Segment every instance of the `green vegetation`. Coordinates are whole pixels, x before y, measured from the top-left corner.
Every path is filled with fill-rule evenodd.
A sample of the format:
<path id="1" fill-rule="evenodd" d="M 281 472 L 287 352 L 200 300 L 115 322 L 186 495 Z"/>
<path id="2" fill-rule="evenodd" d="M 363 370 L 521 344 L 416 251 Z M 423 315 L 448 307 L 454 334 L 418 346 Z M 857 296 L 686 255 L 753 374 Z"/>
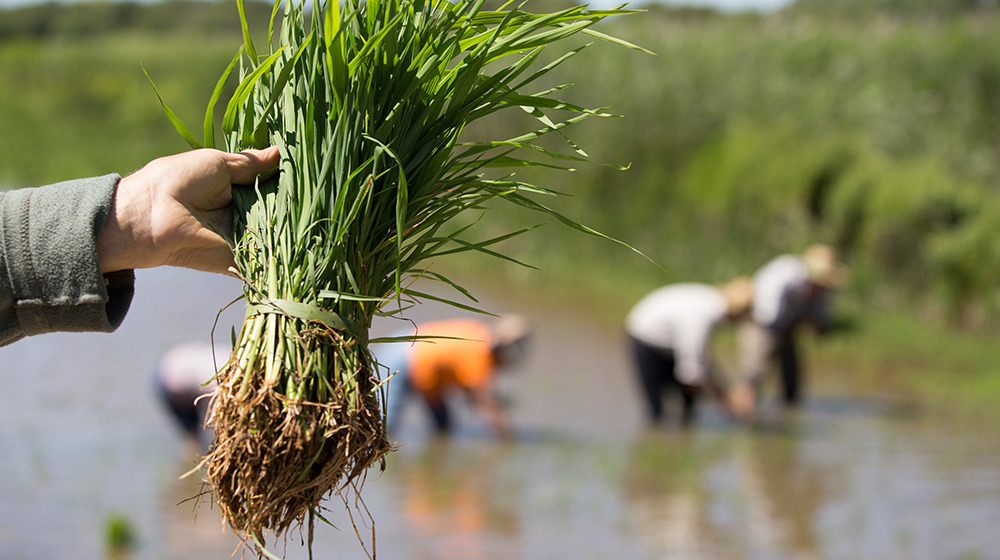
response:
<path id="1" fill-rule="evenodd" d="M 183 101 L 175 109 L 183 115 L 196 113 L 211 93 L 215 78 L 231 57 L 240 36 L 239 23 L 227 27 L 199 26 L 188 23 L 222 10 L 223 5 L 173 2 L 164 5 L 92 4 L 49 5 L 4 12 L 0 18 L 0 72 L 5 86 L 0 111 L 0 186 L 26 186 L 113 172 L 128 173 L 151 159 L 187 148 L 164 118 L 142 70 L 143 66 L 157 80 L 164 95 Z M 133 25 L 122 24 L 118 13 L 132 14 Z M 224 11 L 232 21 L 235 8 L 226 4 Z M 177 17 L 175 26 L 165 23 Z"/>
<path id="2" fill-rule="evenodd" d="M 883 2 L 802 0 L 793 7 L 772 15 L 721 15 L 710 11 L 652 8 L 646 15 L 603 22 L 601 29 L 655 51 L 656 57 L 622 49 L 588 49 L 553 83 L 576 82 L 565 97 L 581 106 L 606 105 L 622 119 L 581 124 L 571 138 L 596 161 L 631 165 L 628 171 L 586 164 L 555 187 L 575 196 L 561 207 L 570 216 L 637 247 L 663 266 L 666 273 L 628 251 L 553 224 L 545 228 L 544 244 L 529 236 L 507 242 L 502 250 L 541 269 L 537 271 L 461 258 L 441 262 L 452 267 L 498 267 L 497 277 L 579 290 L 592 299 L 594 310 L 616 320 L 641 294 L 659 284 L 686 280 L 719 281 L 752 271 L 777 253 L 798 250 L 816 239 L 836 243 L 854 269 L 853 283 L 841 299 L 856 328 L 821 349 L 827 357 L 849 348 L 861 367 L 876 369 L 888 362 L 911 363 L 915 371 L 954 372 L 964 385 L 1000 394 L 998 362 L 989 334 L 1000 322 L 1000 244 L 993 240 L 1000 230 L 1000 10 L 994 2 L 897 0 Z M 0 77 L 6 86 L 0 107 L 0 185 L 28 185 L 111 171 L 127 172 L 154 157 L 186 148 L 163 116 L 139 65 L 141 61 L 183 120 L 196 123 L 216 77 L 232 57 L 239 29 L 159 22 L 197 10 L 235 12 L 235 4 L 168 3 L 163 7 L 111 8 L 105 3 L 72 8 L 133 14 L 127 25 L 107 14 L 107 29 L 92 23 L 85 34 L 49 23 L 44 32 L 8 31 L 27 11 L 6 11 L 0 19 Z M 484 238 L 537 222 L 502 210 L 509 223 L 479 227 Z M 477 137 L 521 125 L 501 120 L 467 133 Z M 52 18 L 69 7 L 50 6 L 44 11 Z M 157 19 L 139 15 L 153 9 L 163 10 Z M 520 175 L 530 182 L 537 171 Z"/>
<path id="3" fill-rule="evenodd" d="M 121 558 L 126 557 L 128 553 L 136 547 L 138 540 L 135 528 L 129 518 L 119 513 L 110 513 L 106 516 L 104 529 L 106 546 L 111 558 Z"/>
<path id="4" fill-rule="evenodd" d="M 203 38 L 216 33 L 240 33 L 239 22 L 233 15 L 235 8 L 230 2 L 199 2 L 183 0 L 148 4 L 137 4 L 133 2 L 119 2 L 41 3 L 3 12 L 4 16 L 0 21 L 0 41 L 23 39 L 70 41 L 102 35 L 127 33 L 189 35 Z M 265 21 L 270 12 L 270 5 L 259 2 L 247 5 L 247 18 L 252 21 Z"/>
<path id="5" fill-rule="evenodd" d="M 981 325 L 995 319 L 997 254 L 990 242 L 1000 203 L 994 195 L 1000 180 L 1000 26 L 1000 15 L 990 12 L 939 18 L 862 22 L 845 25 L 808 15 L 787 14 L 765 18 L 723 17 L 675 22 L 668 13 L 652 14 L 619 33 L 657 52 L 658 56 L 593 57 L 591 64 L 601 80 L 587 86 L 586 96 L 611 100 L 611 110 L 625 115 L 619 136 L 577 139 L 600 160 L 634 163 L 627 175 L 607 170 L 584 173 L 570 191 L 580 195 L 583 220 L 631 242 L 683 278 L 722 279 L 736 272 L 751 270 L 777 252 L 795 251 L 816 238 L 837 244 L 857 271 L 855 288 L 867 297 L 895 305 L 918 303 L 926 312 Z"/>
<path id="6" fill-rule="evenodd" d="M 228 362 L 219 373 L 208 420 L 216 439 L 202 462 L 216 504 L 236 533 L 262 548 L 264 530 L 281 537 L 292 526 L 308 524 L 310 545 L 314 518 L 328 494 L 356 491 L 367 471 L 390 451 L 378 389 L 380 379 L 368 347 L 368 332 L 375 315 L 396 315 L 428 296 L 410 285 L 420 276 L 452 283 L 426 265 L 440 256 L 474 252 L 507 259 L 492 246 L 527 231 L 513 231 L 485 241 L 454 220 L 498 200 L 560 218 L 536 199 L 556 194 L 544 185 L 484 176 L 486 169 L 559 168 L 562 162 L 586 160 L 564 136 L 569 155 L 549 152 L 535 145 L 538 138 L 563 135 L 582 120 L 609 115 L 561 101 L 561 86 L 537 92 L 535 83 L 581 51 L 563 42 L 582 34 L 622 45 L 627 43 L 590 30 L 601 19 L 631 13 L 624 10 L 590 11 L 577 6 L 537 15 L 509 6 L 499 10 L 485 9 L 483 0 L 350 0 L 316 3 L 311 13 L 298 3 L 276 4 L 265 42 L 246 36 L 208 103 L 202 141 L 167 108 L 170 119 L 192 147 L 215 147 L 214 109 L 222 87 L 239 67 L 236 90 L 225 104 L 220 145 L 231 151 L 275 145 L 281 148 L 280 173 L 251 188 L 233 190 L 235 268 L 242 279 L 248 311 Z M 536 120 L 516 134 L 495 133 L 474 143 L 461 140 L 465 126 L 480 119 L 511 112 L 528 113 Z M 537 59 L 557 42 L 560 58 L 546 65 Z M 247 29 L 242 0 L 238 2 L 241 28 Z M 562 217 L 578 230 L 591 231 Z"/>

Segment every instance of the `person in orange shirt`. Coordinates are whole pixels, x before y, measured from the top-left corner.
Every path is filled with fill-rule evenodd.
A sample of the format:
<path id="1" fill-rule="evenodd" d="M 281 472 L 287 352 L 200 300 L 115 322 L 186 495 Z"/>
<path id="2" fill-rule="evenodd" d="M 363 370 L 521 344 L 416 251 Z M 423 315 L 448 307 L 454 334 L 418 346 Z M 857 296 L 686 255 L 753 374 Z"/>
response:
<path id="1" fill-rule="evenodd" d="M 447 401 L 449 394 L 457 390 L 467 395 L 478 410 L 482 412 L 493 431 L 504 438 L 510 435 L 510 425 L 505 413 L 493 394 L 494 376 L 499 369 L 508 367 L 519 361 L 524 354 L 530 330 L 526 320 L 518 316 L 504 316 L 491 325 L 472 319 L 457 319 L 427 322 L 396 336 L 413 337 L 412 341 L 386 344 L 376 355 L 378 361 L 389 373 L 387 397 L 387 422 L 390 430 L 396 430 L 401 409 L 412 396 L 419 396 L 426 406 L 439 433 L 447 433 L 453 428 Z"/>

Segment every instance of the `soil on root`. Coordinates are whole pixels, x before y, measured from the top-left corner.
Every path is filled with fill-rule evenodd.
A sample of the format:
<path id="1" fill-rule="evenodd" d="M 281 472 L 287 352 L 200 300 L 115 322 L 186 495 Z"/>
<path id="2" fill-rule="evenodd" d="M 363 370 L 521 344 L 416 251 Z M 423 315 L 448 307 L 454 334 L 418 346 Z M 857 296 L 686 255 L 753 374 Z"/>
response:
<path id="1" fill-rule="evenodd" d="M 384 469 L 384 456 L 391 451 L 375 389 L 377 382 L 365 368 L 358 372 L 358 385 L 351 396 L 339 385 L 328 402 L 320 403 L 290 399 L 267 385 L 249 393 L 240 390 L 242 374 L 232 365 L 221 374 L 212 401 L 208 424 L 215 430 L 215 441 L 202 462 L 207 471 L 206 482 L 224 518 L 245 543 L 250 539 L 263 543 L 265 531 L 281 536 L 295 526 L 301 527 L 310 513 L 318 512 L 322 500 L 331 493 L 357 492 L 366 469 L 381 461 Z"/>

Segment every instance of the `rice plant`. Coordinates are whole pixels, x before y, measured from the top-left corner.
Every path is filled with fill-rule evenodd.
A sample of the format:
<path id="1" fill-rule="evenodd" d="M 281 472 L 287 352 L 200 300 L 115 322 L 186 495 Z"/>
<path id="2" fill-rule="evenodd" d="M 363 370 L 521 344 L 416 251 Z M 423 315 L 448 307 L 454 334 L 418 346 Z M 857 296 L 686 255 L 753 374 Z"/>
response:
<path id="1" fill-rule="evenodd" d="M 399 313 L 414 301 L 431 297 L 413 290 L 410 280 L 418 276 L 452 282 L 426 267 L 431 259 L 472 250 L 508 259 L 493 246 L 526 230 L 474 241 L 470 226 L 453 220 L 496 199 L 548 214 L 583 232 L 602 235 L 556 213 L 537 198 L 556 194 L 543 186 L 520 181 L 512 172 L 530 165 L 562 170 L 587 156 L 564 135 L 565 128 L 589 117 L 611 115 L 561 101 L 556 96 L 566 85 L 532 92 L 531 86 L 586 47 L 577 43 L 543 64 L 539 59 L 544 47 L 580 34 L 633 47 L 590 28 L 603 18 L 633 12 L 622 8 L 596 11 L 578 7 L 536 15 L 508 5 L 490 11 L 481 0 L 380 0 L 275 4 L 264 53 L 254 46 L 238 0 L 245 41 L 220 79 L 206 111 L 203 144 L 164 106 L 170 119 L 192 146 L 215 146 L 213 112 L 228 79 L 237 72 L 239 83 L 227 104 L 222 123 L 225 150 L 279 145 L 282 156 L 279 174 L 250 188 L 234 188 L 233 248 L 238 275 L 244 280 L 247 314 L 227 365 L 220 371 L 209 420 L 217 438 L 203 461 L 212 493 L 228 523 L 244 538 L 263 542 L 265 530 L 279 535 L 319 513 L 320 501 L 330 493 L 356 490 L 365 472 L 393 448 L 385 433 L 379 382 L 368 346 L 368 330 L 375 315 Z M 505 111 L 525 111 L 536 118 L 538 127 L 513 138 L 468 142 L 461 137 L 466 124 Z M 567 149 L 558 152 L 535 144 L 537 139 L 550 134 L 563 137 Z M 283 9 L 279 33 L 274 26 Z"/>

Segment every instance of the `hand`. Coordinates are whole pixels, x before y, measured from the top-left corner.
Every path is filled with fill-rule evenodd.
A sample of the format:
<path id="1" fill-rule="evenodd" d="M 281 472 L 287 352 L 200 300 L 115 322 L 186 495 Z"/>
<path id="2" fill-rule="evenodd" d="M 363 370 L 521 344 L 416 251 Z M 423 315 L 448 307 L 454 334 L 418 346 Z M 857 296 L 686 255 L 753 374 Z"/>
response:
<path id="1" fill-rule="evenodd" d="M 483 386 L 471 390 L 471 396 L 473 401 L 484 414 L 495 435 L 503 439 L 512 439 L 513 433 L 507 416 L 503 407 L 494 395 L 491 386 Z"/>
<path id="2" fill-rule="evenodd" d="M 753 418 L 756 402 L 756 392 L 752 384 L 745 382 L 741 382 L 734 387 L 729 394 L 728 407 L 732 414 L 742 420 L 749 420 Z"/>
<path id="3" fill-rule="evenodd" d="M 266 149 L 231 153 L 210 149 L 200 149 L 154 160 L 119 182 L 105 226 L 98 237 L 97 250 L 102 272 L 169 265 L 225 274 L 234 263 L 230 246 L 227 240 L 232 220 L 232 184 L 253 184 L 259 175 L 273 172 L 279 164 L 280 154 L 276 146 Z"/>

